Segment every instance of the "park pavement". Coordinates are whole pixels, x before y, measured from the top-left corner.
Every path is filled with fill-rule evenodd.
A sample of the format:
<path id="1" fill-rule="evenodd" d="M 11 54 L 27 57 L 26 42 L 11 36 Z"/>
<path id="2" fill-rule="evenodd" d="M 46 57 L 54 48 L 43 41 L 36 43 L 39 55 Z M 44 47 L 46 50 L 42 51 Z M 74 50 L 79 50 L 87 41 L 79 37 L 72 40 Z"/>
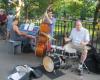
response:
<path id="1" fill-rule="evenodd" d="M 8 52 L 9 50 L 9 44 L 8 46 L 7 41 L 1 40 L 0 41 L 0 80 L 7 80 L 7 76 L 8 76 L 10 71 L 14 68 L 14 66 L 20 65 L 27 64 L 34 66 L 38 66 L 38 65 L 42 64 L 42 59 L 35 56 L 34 57 L 34 53 L 22 53 L 14 55 L 12 54 L 14 53 L 10 53 Z M 55 74 L 46 72 L 42 74 L 44 75 L 40 78 L 34 79 L 32 80 L 100 80 L 100 75 L 92 73 L 88 74 L 85 72 L 83 76 L 80 76 L 75 73 L 76 72 L 71 72 L 70 68 L 69 70 L 65 70 L 63 69 L 59 71 L 59 74 L 61 74 L 57 76 L 56 74 L 58 74 L 58 72 Z"/>

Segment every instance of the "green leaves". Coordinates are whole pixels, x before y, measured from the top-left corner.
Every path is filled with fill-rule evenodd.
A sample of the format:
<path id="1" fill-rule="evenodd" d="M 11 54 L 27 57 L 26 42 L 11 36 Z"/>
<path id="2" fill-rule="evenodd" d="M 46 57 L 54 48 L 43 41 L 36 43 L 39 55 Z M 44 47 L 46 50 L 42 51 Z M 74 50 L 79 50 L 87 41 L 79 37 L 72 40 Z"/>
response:
<path id="1" fill-rule="evenodd" d="M 70 16 L 74 16 L 72 17 L 76 16 L 80 17 L 81 16 L 85 18 L 85 17 L 89 17 L 94 15 L 93 14 L 95 7 L 95 0 L 23 0 L 24 2 L 24 7 L 21 8 L 21 15 L 23 16 L 28 15 L 30 17 L 40 16 L 43 15 L 43 14 L 46 10 L 49 5 L 51 4 L 53 5 L 52 7 L 55 13 L 59 15 L 57 16 L 62 16 L 66 14 L 66 15 Z M 7 4 L 8 4 L 7 0 L 0 0 L 1 1 L 0 6 L 6 8 L 7 8 Z M 16 8 L 14 7 L 18 5 L 12 5 L 14 4 L 10 5 L 10 8 L 12 9 Z"/>

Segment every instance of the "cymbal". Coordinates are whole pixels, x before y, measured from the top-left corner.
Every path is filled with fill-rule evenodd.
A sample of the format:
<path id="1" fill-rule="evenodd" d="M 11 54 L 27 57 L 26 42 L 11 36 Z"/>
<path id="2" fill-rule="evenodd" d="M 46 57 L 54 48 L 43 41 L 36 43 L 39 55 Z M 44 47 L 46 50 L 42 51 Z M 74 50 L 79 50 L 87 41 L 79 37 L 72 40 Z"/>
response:
<path id="1" fill-rule="evenodd" d="M 49 34 L 42 32 L 40 33 L 52 40 L 57 40 L 54 38 Z"/>

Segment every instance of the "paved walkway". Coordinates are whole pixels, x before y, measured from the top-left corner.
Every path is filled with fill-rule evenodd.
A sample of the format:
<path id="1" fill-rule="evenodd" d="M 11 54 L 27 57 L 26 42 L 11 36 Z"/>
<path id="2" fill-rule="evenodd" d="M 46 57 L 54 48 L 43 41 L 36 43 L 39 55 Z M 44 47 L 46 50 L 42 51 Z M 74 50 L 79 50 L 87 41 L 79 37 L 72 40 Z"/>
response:
<path id="1" fill-rule="evenodd" d="M 33 53 L 25 54 L 22 53 L 22 54 L 13 55 L 12 53 L 8 53 L 9 47 L 10 46 L 8 46 L 6 41 L 2 41 L 1 39 L 0 44 L 0 80 L 8 80 L 6 79 L 7 77 L 9 72 L 13 67 L 17 65 L 28 64 L 35 66 L 37 66 L 42 63 L 42 59 L 35 57 Z M 46 73 L 44 73 L 42 77 L 38 79 L 33 79 L 36 80 L 82 80 L 83 77 L 83 80 L 100 80 L 100 75 L 94 74 L 93 73 L 89 74 L 84 74 L 84 76 L 79 76 L 74 72 L 69 71 L 71 70 L 60 70 L 61 72 L 60 74 L 62 75 L 57 76 L 55 75 L 54 77 L 54 74 Z M 57 73 L 58 75 L 58 72 Z"/>

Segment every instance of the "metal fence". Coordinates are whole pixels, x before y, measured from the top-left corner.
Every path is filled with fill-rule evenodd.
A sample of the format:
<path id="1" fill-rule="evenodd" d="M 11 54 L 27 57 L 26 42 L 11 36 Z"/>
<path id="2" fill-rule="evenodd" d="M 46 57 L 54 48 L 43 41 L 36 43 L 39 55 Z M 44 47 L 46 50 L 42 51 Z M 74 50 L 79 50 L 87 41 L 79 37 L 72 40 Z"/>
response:
<path id="1" fill-rule="evenodd" d="M 54 39 L 55 37 L 57 40 L 57 45 L 63 45 L 63 40 L 64 36 L 69 36 L 70 33 L 73 27 L 75 27 L 75 21 L 73 20 L 63 20 L 59 19 L 56 21 L 55 29 L 54 33 L 55 33 Z M 93 22 L 91 21 L 82 21 L 83 27 L 87 28 L 89 31 L 90 36 L 91 40 L 91 44 L 98 50 L 96 51 L 100 53 L 100 24 L 94 27 L 96 28 L 93 28 Z M 35 24 L 37 25 L 41 24 L 39 23 L 39 22 Z"/>

